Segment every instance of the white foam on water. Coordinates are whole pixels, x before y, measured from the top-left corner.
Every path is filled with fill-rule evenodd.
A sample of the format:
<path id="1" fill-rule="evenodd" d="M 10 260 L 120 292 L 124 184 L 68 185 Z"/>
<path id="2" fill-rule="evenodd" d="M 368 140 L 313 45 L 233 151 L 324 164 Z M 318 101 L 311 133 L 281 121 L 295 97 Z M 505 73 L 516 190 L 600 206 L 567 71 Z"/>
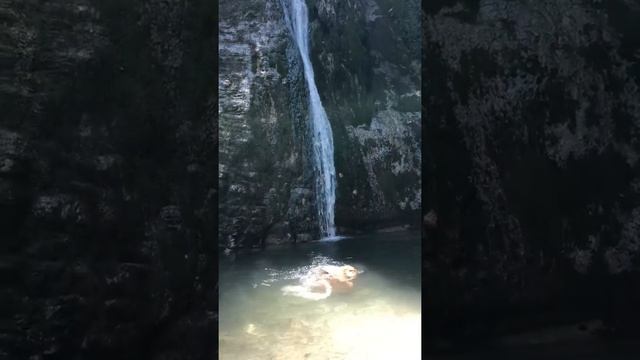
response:
<path id="1" fill-rule="evenodd" d="M 325 242 L 332 242 L 339 241 L 341 240 L 351 238 L 347 236 L 343 236 L 335 235 L 337 236 L 324 237 L 320 239 L 320 241 Z"/>

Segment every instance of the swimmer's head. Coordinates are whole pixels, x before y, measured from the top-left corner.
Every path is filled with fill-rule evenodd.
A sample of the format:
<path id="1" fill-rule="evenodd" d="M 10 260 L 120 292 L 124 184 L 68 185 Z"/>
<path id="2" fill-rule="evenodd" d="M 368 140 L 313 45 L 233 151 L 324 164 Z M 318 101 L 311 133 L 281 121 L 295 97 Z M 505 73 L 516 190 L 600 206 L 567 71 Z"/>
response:
<path id="1" fill-rule="evenodd" d="M 355 267 L 348 265 L 344 265 L 346 266 L 342 266 L 342 271 L 347 280 L 351 280 L 355 279 L 357 276 L 357 271 Z"/>

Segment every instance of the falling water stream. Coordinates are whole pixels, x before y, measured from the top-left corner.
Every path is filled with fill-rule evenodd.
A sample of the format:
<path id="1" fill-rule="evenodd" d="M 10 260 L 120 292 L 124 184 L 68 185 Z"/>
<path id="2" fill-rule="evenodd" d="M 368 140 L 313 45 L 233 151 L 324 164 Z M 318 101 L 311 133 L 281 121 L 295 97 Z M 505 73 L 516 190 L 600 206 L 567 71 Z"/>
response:
<path id="1" fill-rule="evenodd" d="M 336 181 L 334 162 L 334 151 L 332 129 L 322 104 L 315 81 L 313 67 L 309 56 L 308 21 L 308 10 L 304 0 L 289 0 L 283 0 L 283 6 L 286 21 L 292 34 L 303 61 L 304 73 L 309 91 L 309 110 L 314 171 L 316 178 L 315 191 L 318 214 L 322 236 L 328 238 L 335 238 L 334 214 Z"/>

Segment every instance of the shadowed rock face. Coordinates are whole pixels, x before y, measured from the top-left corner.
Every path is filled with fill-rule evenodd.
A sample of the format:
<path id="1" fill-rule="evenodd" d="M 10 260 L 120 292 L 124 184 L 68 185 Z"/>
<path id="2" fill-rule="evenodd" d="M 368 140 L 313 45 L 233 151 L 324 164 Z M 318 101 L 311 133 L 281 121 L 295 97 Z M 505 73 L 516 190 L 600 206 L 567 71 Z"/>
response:
<path id="1" fill-rule="evenodd" d="M 307 106 L 306 87 L 297 50 L 291 42 L 279 0 L 224 2 L 220 4 L 219 42 L 220 146 L 220 163 L 219 167 L 220 191 L 219 243 L 227 249 L 258 246 L 291 241 L 317 233 L 314 199 L 306 195 L 311 192 L 313 174 L 306 156 L 306 120 Z"/>
<path id="2" fill-rule="evenodd" d="M 215 3 L 156 0 L 142 2 L 85 0 L 44 2 L 12 0 L 1 2 L 0 102 L 3 113 L 0 123 L 0 277 L 4 280 L 1 294 L 0 358 L 31 359 L 111 358 L 134 359 L 201 359 L 213 357 L 215 315 L 214 266 L 216 206 L 216 113 L 214 28 Z"/>
<path id="3" fill-rule="evenodd" d="M 331 1 L 308 1 L 311 56 L 319 92 L 333 130 L 337 178 L 336 223 L 339 233 L 393 225 L 418 223 L 421 192 L 420 177 L 421 160 L 420 143 L 419 5 L 416 0 L 397 5 L 385 0 Z M 287 29 L 280 0 L 261 1 L 244 0 L 221 3 L 219 88 L 220 94 L 220 246 L 229 249 L 317 239 L 318 234 L 308 131 L 308 101 L 301 60 Z"/>
<path id="4" fill-rule="evenodd" d="M 638 280 L 640 226 L 640 93 L 638 88 L 640 29 L 634 19 L 640 15 L 640 7 L 634 2 L 486 1 L 430 2 L 424 10 L 425 31 L 423 61 L 425 169 L 425 232 L 427 306 L 433 315 L 431 332 L 477 335 L 512 330 L 533 316 L 543 323 L 591 316 L 604 318 L 608 325 L 621 329 L 637 320 L 635 305 L 640 295 L 632 284 Z M 458 328 L 452 319 L 464 319 Z"/>
<path id="5" fill-rule="evenodd" d="M 420 76 L 420 4 L 416 1 L 397 2 L 382 0 L 342 1 L 327 0 L 311 2 L 312 53 L 319 90 L 334 132 L 336 170 L 339 174 L 336 205 L 336 222 L 338 226 L 361 228 L 402 224 L 416 224 L 421 203 Z"/>

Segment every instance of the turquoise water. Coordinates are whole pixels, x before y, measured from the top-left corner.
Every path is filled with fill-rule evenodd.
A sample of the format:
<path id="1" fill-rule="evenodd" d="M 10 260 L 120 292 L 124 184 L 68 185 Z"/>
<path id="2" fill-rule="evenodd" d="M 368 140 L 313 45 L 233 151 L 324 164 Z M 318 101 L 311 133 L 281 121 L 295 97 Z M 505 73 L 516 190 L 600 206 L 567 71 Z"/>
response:
<path id="1" fill-rule="evenodd" d="M 294 245 L 240 256 L 234 261 L 222 259 L 220 269 L 220 296 L 219 351 L 220 359 L 330 359 L 334 360 L 383 359 L 420 359 L 421 339 L 421 267 L 420 234 L 409 232 L 381 233 L 338 240 Z M 359 272 L 353 291 L 347 294 L 335 294 L 324 300 L 314 301 L 291 296 L 284 296 L 281 291 L 282 286 L 298 284 L 300 278 L 313 266 L 322 264 L 349 265 L 355 266 Z"/>

